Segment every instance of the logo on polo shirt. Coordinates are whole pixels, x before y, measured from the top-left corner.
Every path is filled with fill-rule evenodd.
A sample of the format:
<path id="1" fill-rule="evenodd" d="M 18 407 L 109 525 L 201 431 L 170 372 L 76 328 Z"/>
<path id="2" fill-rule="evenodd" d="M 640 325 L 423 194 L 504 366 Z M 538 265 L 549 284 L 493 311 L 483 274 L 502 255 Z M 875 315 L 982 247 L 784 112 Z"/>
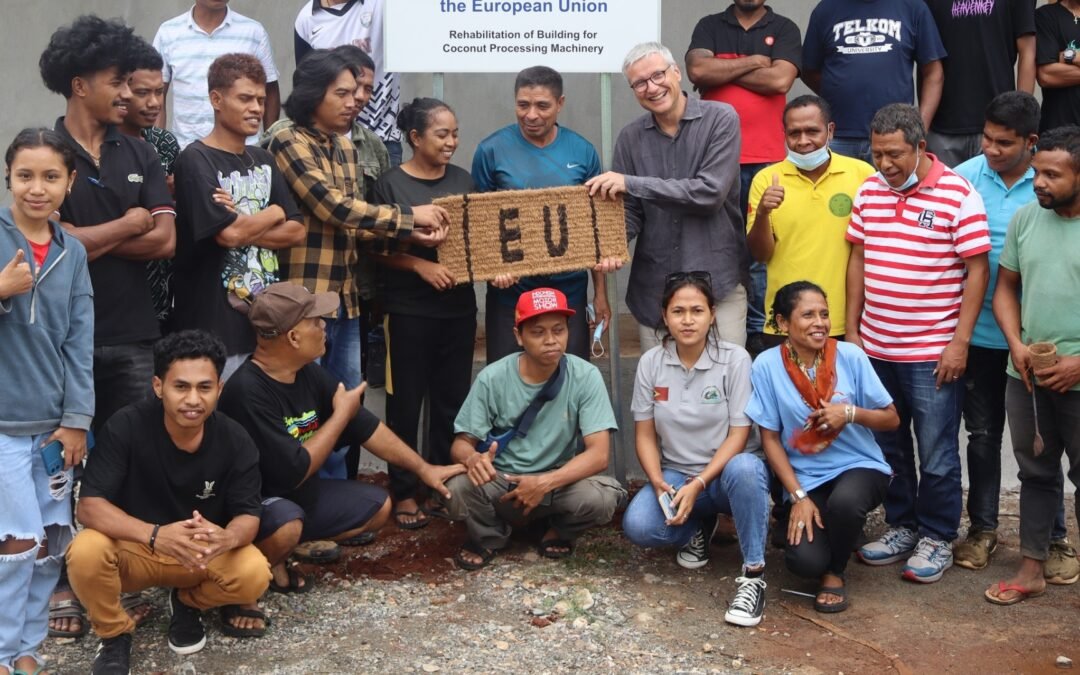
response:
<path id="1" fill-rule="evenodd" d="M 775 42 L 775 40 L 774 36 L 770 35 L 764 38 L 764 40 L 765 44 L 769 46 L 773 46 Z"/>
<path id="2" fill-rule="evenodd" d="M 653 398 L 654 402 L 664 402 L 668 401 L 668 397 L 669 387 L 653 387 Z"/>
<path id="3" fill-rule="evenodd" d="M 127 180 L 131 183 L 144 183 L 144 178 L 141 174 L 132 173 L 127 176 Z"/>
<path id="4" fill-rule="evenodd" d="M 709 385 L 703 389 L 701 397 L 701 402 L 707 404 L 719 404 L 721 401 L 721 394 L 719 388 L 714 385 Z"/>
<path id="5" fill-rule="evenodd" d="M 919 214 L 918 223 L 919 227 L 932 230 L 934 229 L 934 221 L 937 213 L 933 210 L 925 209 Z"/>
<path id="6" fill-rule="evenodd" d="M 837 193 L 830 198 L 828 204 L 829 210 L 834 216 L 841 217 L 846 217 L 850 215 L 853 207 L 853 201 L 850 195 L 842 193 Z"/>

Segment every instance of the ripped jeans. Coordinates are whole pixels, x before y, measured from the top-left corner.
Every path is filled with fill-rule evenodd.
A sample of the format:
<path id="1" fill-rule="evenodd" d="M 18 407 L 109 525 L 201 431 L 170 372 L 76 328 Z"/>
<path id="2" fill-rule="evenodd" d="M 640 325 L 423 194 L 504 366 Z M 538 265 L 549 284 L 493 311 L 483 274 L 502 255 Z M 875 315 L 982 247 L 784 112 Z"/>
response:
<path id="1" fill-rule="evenodd" d="M 0 540 L 31 540 L 33 544 L 28 551 L 0 556 L 0 664 L 10 668 L 17 659 L 30 654 L 40 661 L 38 649 L 47 636 L 49 598 L 58 580 L 64 552 L 73 535 L 71 501 L 72 471 L 68 470 L 54 477 L 46 475 L 39 447 L 51 435 L 11 436 L 0 434 Z M 46 557 L 38 558 L 40 547 L 43 543 L 49 551 Z"/>

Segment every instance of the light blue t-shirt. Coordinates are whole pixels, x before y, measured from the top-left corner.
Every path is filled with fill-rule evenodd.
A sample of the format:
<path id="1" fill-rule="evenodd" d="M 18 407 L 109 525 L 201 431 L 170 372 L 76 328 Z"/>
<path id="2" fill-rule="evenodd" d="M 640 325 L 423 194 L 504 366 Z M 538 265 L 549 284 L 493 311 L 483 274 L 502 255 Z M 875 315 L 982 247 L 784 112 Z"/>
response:
<path id="1" fill-rule="evenodd" d="M 747 416 L 764 429 L 778 431 L 790 462 L 803 489 L 808 492 L 853 468 L 865 468 L 892 474 L 870 429 L 858 424 L 847 425 L 831 445 L 819 454 L 803 454 L 793 448 L 790 441 L 794 432 L 801 429 L 812 408 L 803 400 L 783 365 L 780 346 L 765 351 L 754 361 L 751 372 L 753 392 L 746 410 Z M 860 408 L 881 409 L 892 403 L 892 398 L 874 371 L 866 354 L 853 344 L 839 342 L 836 367 L 837 381 L 832 402 L 851 403 Z"/>
<path id="2" fill-rule="evenodd" d="M 983 304 L 974 329 L 971 345 L 993 349 L 1008 349 L 1008 344 L 996 322 L 992 309 L 992 299 L 996 285 L 999 258 L 1004 245 L 1009 224 L 1014 214 L 1021 207 L 1036 200 L 1033 190 L 1034 169 L 1029 166 L 1025 174 L 1010 188 L 1006 187 L 999 174 L 989 167 L 984 155 L 980 154 L 966 161 L 953 170 L 969 181 L 982 198 L 986 210 L 992 248 L 988 255 L 990 270 L 990 278 Z"/>
<path id="3" fill-rule="evenodd" d="M 555 140 L 544 148 L 537 147 L 526 140 L 515 122 L 495 132 L 479 143 L 474 155 L 472 174 L 477 191 L 537 189 L 580 185 L 601 172 L 599 156 L 592 144 L 582 136 L 565 127 L 559 126 Z M 503 305 L 514 306 L 522 293 L 540 287 L 555 287 L 566 295 L 571 306 L 585 304 L 588 287 L 588 272 L 580 271 L 522 278 L 519 283 L 507 289 L 488 288 Z"/>

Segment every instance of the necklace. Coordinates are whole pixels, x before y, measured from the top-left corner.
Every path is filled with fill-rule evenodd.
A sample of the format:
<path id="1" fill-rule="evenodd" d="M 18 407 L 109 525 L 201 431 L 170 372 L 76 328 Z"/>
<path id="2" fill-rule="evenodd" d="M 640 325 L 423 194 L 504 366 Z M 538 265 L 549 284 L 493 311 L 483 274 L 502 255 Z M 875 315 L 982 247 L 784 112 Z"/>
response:
<path id="1" fill-rule="evenodd" d="M 823 358 L 823 353 L 820 349 L 816 354 L 813 363 L 808 366 L 802 362 L 798 354 L 790 340 L 786 340 L 785 345 L 793 361 L 810 382 L 816 385 L 816 377 L 818 370 Z"/>
<path id="2" fill-rule="evenodd" d="M 228 151 L 242 163 L 244 170 L 249 170 L 253 168 L 255 163 L 254 159 L 250 156 L 245 148 L 242 155 L 234 152 Z"/>

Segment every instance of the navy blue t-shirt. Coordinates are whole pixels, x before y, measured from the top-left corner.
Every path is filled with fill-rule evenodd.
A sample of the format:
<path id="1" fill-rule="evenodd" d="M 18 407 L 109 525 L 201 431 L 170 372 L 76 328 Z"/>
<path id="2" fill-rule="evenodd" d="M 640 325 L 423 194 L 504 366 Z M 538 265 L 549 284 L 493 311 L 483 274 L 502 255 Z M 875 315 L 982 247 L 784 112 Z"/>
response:
<path id="1" fill-rule="evenodd" d="M 931 13 L 923 0 L 823 0 L 812 12 L 804 40 L 803 71 L 819 71 L 821 75 L 821 94 L 831 105 L 838 138 L 870 138 L 869 124 L 876 111 L 890 103 L 913 103 L 915 95 L 913 68 L 945 57 L 946 53 Z"/>
<path id="2" fill-rule="evenodd" d="M 533 145 L 524 138 L 517 124 L 512 124 L 493 133 L 480 143 L 474 155 L 472 175 L 477 191 L 536 189 L 580 185 L 600 173 L 601 167 L 598 153 L 590 142 L 572 130 L 559 126 L 556 138 L 552 143 L 542 148 Z M 522 292 L 541 287 L 553 287 L 563 292 L 571 305 L 585 305 L 588 287 L 588 272 L 581 271 L 520 278 L 519 283 L 507 289 L 497 289 L 489 286 L 488 291 L 503 305 L 514 306 Z"/>

